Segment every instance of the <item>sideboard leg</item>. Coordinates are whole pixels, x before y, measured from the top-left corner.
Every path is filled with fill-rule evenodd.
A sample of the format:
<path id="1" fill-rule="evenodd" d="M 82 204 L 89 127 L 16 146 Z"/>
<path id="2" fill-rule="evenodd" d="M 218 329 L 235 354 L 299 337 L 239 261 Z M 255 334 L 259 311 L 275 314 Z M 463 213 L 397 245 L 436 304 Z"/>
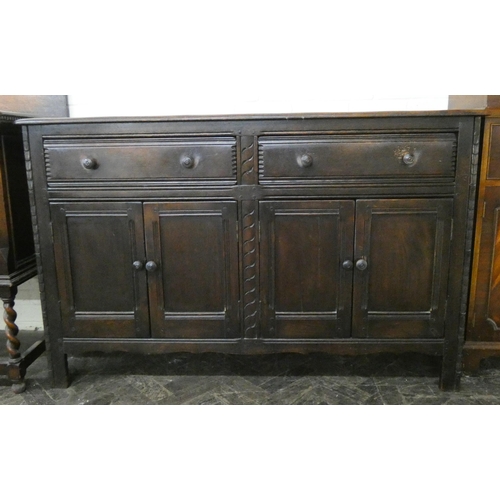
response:
<path id="1" fill-rule="evenodd" d="M 50 340 L 47 355 L 49 363 L 49 369 L 53 388 L 67 388 L 70 384 L 68 361 L 68 357 L 63 350 L 62 341 L 56 337 L 53 336 Z"/>
<path id="2" fill-rule="evenodd" d="M 8 376 L 12 383 L 12 391 L 17 394 L 24 392 L 26 387 L 24 379 L 25 371 L 23 368 L 21 352 L 20 351 L 20 342 L 18 338 L 19 329 L 16 324 L 17 314 L 14 308 L 15 302 L 15 298 L 17 294 L 17 287 L 11 286 L 7 295 L 2 293 L 2 299 L 4 307 L 4 312 L 3 317 L 5 325 L 5 330 L 7 341 L 6 346 L 9 357 L 8 364 Z"/>
<path id="3" fill-rule="evenodd" d="M 51 359 L 52 375 L 52 379 L 53 387 L 58 388 L 66 388 L 70 385 L 68 365 L 67 359 L 67 355 L 58 352 L 57 359 L 56 360 L 55 353 L 52 353 Z"/>
<path id="4" fill-rule="evenodd" d="M 444 391 L 454 391 L 459 389 L 460 383 L 461 374 L 457 367 L 456 360 L 456 355 L 445 351 L 442 361 L 442 366 L 439 385 L 440 389 Z"/>

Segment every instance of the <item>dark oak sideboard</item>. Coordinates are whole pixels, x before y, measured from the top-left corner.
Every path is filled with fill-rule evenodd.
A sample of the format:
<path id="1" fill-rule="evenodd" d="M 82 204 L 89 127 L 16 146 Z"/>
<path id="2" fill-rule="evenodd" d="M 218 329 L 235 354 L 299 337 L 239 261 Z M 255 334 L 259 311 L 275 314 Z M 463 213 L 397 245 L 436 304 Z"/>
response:
<path id="1" fill-rule="evenodd" d="M 43 313 L 54 385 L 64 387 L 69 384 L 68 355 L 115 351 L 149 353 L 213 351 L 240 354 L 324 352 L 345 355 L 385 352 L 419 352 L 442 357 L 441 389 L 458 388 L 467 305 L 481 120 L 477 113 L 449 112 L 316 115 L 83 119 L 33 119 L 20 121 L 24 128 Z"/>
<path id="2" fill-rule="evenodd" d="M 0 374 L 7 375 L 11 381 L 13 391 L 19 393 L 25 390 L 24 377 L 28 366 L 44 352 L 45 346 L 44 340 L 40 340 L 25 348 L 18 337 L 19 329 L 15 323 L 17 316 L 14 306 L 18 286 L 36 275 L 37 269 L 35 257 L 30 207 L 21 127 L 14 124 L 15 120 L 21 118 L 17 115 L 1 112 L 0 117 L 0 297 L 3 302 L 6 339 L 6 349 L 2 351 L 4 361 L 0 362 Z"/>

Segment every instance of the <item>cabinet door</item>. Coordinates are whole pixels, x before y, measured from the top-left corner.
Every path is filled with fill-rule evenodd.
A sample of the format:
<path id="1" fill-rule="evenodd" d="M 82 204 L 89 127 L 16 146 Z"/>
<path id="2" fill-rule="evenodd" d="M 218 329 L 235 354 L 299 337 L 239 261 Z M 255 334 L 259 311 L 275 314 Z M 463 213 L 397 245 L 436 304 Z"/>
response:
<path id="1" fill-rule="evenodd" d="M 479 250 L 476 255 L 474 283 L 475 283 L 474 308 L 469 317 L 467 340 L 496 342 L 500 340 L 500 188 L 496 186 L 489 186 L 485 188 L 484 203 L 479 208 L 483 216 L 478 222 L 478 232 L 480 236 Z"/>
<path id="2" fill-rule="evenodd" d="M 452 212 L 452 200 L 382 200 L 357 202 L 354 258 L 355 256 L 353 306 L 353 337 L 368 338 L 408 339 L 417 338 L 438 338 L 443 336 L 449 262 Z"/>
<path id="3" fill-rule="evenodd" d="M 65 337 L 117 338 L 149 337 L 149 320 L 146 276 L 143 271 L 133 269 L 134 262 L 144 262 L 145 256 L 143 229 L 142 203 L 87 202 L 83 203 L 55 203 L 51 205 L 57 278 Z"/>
<path id="4" fill-rule="evenodd" d="M 205 340 L 240 337 L 238 314 L 239 280 L 237 226 L 237 202 L 166 202 L 162 203 L 146 203 L 144 207 L 147 259 L 157 267 L 148 273 L 152 336 L 160 338 Z"/>
<path id="5" fill-rule="evenodd" d="M 350 336 L 352 279 L 352 269 L 344 269 L 343 262 L 352 260 L 354 220 L 354 201 L 265 201 L 260 203 L 261 235 L 260 251 L 261 265 L 262 337 L 281 339 L 330 339 Z"/>

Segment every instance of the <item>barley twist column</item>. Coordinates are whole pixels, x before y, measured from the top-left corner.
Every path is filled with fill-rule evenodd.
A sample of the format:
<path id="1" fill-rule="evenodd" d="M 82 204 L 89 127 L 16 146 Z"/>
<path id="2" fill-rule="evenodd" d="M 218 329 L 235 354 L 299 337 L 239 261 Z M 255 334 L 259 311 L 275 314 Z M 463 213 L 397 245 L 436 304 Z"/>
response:
<path id="1" fill-rule="evenodd" d="M 9 377 L 13 384 L 12 389 L 15 393 L 22 393 L 25 389 L 24 376 L 21 371 L 21 363 L 20 342 L 18 338 L 19 329 L 16 324 L 17 314 L 14 309 L 15 301 L 15 297 L 17 293 L 17 287 L 10 287 L 10 296 L 7 298 L 2 298 L 4 305 L 4 316 L 5 330 L 7 341 L 6 345 L 9 358 L 9 367 L 8 369 Z"/>

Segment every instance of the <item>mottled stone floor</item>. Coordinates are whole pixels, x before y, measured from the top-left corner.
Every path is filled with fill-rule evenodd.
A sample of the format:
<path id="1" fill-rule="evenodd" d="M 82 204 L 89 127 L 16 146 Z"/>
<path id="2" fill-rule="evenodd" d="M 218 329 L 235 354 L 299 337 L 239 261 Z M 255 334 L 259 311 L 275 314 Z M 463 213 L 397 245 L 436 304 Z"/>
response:
<path id="1" fill-rule="evenodd" d="M 42 356 L 32 364 L 28 371 L 26 392 L 20 395 L 13 394 L 6 376 L 0 378 L 0 405 L 252 405 L 318 405 L 322 404 L 359 405 L 496 405 L 500 403 L 500 359 L 485 360 L 477 376 L 463 376 L 460 392 L 441 392 L 437 386 L 441 360 L 429 356 L 412 354 L 398 355 L 385 354 L 354 357 L 285 354 L 248 357 L 218 354 L 175 354 L 150 356 L 126 354 L 113 354 L 68 358 L 72 382 L 68 389 L 55 389 L 51 387 L 46 356 Z"/>

